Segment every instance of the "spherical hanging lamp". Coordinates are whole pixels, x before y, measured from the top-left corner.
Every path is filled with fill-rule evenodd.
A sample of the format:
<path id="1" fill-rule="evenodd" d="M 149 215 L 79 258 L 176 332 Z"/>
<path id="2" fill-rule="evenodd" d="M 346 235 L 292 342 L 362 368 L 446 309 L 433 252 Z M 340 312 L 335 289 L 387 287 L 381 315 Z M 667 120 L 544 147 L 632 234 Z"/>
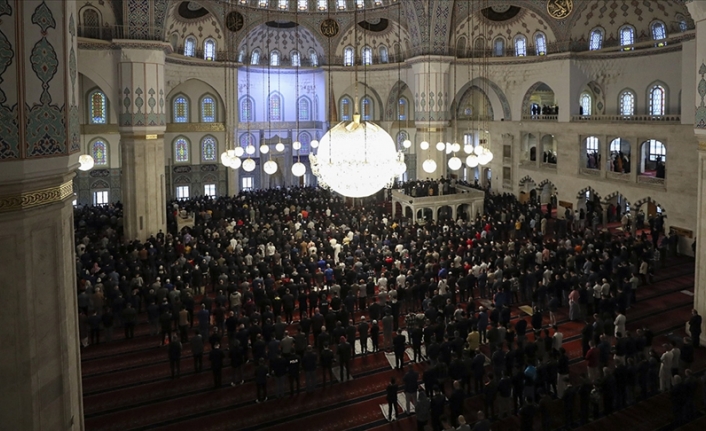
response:
<path id="1" fill-rule="evenodd" d="M 315 149 L 319 147 L 319 141 L 317 140 L 312 140 L 310 143 L 310 147 L 313 149 Z"/>
<path id="2" fill-rule="evenodd" d="M 433 173 L 436 171 L 437 165 L 435 161 L 431 159 L 428 159 L 424 161 L 422 166 L 423 170 L 427 173 Z"/>
<path id="3" fill-rule="evenodd" d="M 480 156 L 482 154 L 484 147 L 481 145 L 477 145 L 474 149 L 474 153 L 476 156 Z"/>
<path id="4" fill-rule="evenodd" d="M 275 147 L 276 151 L 279 152 L 283 152 L 285 150 L 285 146 L 282 142 L 278 142 Z"/>
<path id="5" fill-rule="evenodd" d="M 454 156 L 448 161 L 448 165 L 451 170 L 455 171 L 460 169 L 462 165 L 462 162 L 460 158 Z"/>
<path id="6" fill-rule="evenodd" d="M 297 162 L 292 165 L 292 174 L 296 177 L 302 177 L 306 172 L 306 167 L 303 163 L 299 162 Z"/>
<path id="7" fill-rule="evenodd" d="M 240 168 L 242 165 L 242 161 L 240 158 L 236 157 L 231 159 L 230 165 L 229 167 L 235 170 Z"/>
<path id="8" fill-rule="evenodd" d="M 423 150 L 427 150 L 429 149 L 430 145 L 427 141 L 422 141 L 420 144 L 420 149 Z"/>
<path id="9" fill-rule="evenodd" d="M 451 143 L 447 142 L 445 145 L 445 150 L 447 155 L 451 154 L 453 151 L 453 145 Z"/>
<path id="10" fill-rule="evenodd" d="M 242 162 L 242 168 L 247 172 L 251 172 L 255 170 L 256 166 L 256 162 L 249 158 Z"/>
<path id="11" fill-rule="evenodd" d="M 272 175 L 277 172 L 278 168 L 278 167 L 277 163 L 271 160 L 268 160 L 263 166 L 264 171 L 269 175 Z"/>
<path id="12" fill-rule="evenodd" d="M 464 145 L 464 147 L 463 149 L 466 154 L 472 154 L 474 149 L 472 145 Z"/>
<path id="13" fill-rule="evenodd" d="M 261 145 L 260 148 L 260 153 L 262 154 L 266 154 L 270 152 L 270 149 L 268 145 Z"/>
<path id="14" fill-rule="evenodd" d="M 300 141 L 294 141 L 292 145 L 292 148 L 297 151 L 301 149 L 302 145 Z"/>
<path id="15" fill-rule="evenodd" d="M 452 152 L 459 152 L 461 148 L 459 143 L 454 142 L 452 145 Z"/>
<path id="16" fill-rule="evenodd" d="M 355 114 L 353 122 L 342 122 L 335 126 L 325 134 L 321 140 L 316 156 L 309 156 L 313 172 L 317 177 L 321 186 L 327 187 L 344 196 L 356 198 L 369 196 L 390 185 L 394 179 L 395 167 L 398 160 L 395 142 L 389 134 L 381 127 L 371 122 L 360 122 L 360 115 Z"/>
<path id="17" fill-rule="evenodd" d="M 466 165 L 470 168 L 475 168 L 479 165 L 478 156 L 474 155 L 476 154 L 472 154 L 466 158 Z"/>
<path id="18" fill-rule="evenodd" d="M 244 155 L 244 151 L 243 147 L 237 147 L 233 150 L 231 150 L 227 151 L 229 152 L 229 155 L 231 151 L 233 151 L 233 153 L 232 157 L 241 157 Z"/>
<path id="19" fill-rule="evenodd" d="M 485 153 L 487 157 L 488 163 L 492 161 L 494 157 L 494 156 L 491 150 L 487 148 Z"/>
<path id="20" fill-rule="evenodd" d="M 436 145 L 436 149 L 439 151 L 444 151 L 446 147 L 446 144 L 443 142 L 438 142 Z"/>
<path id="21" fill-rule="evenodd" d="M 407 139 L 403 141 L 402 146 L 405 148 L 411 148 L 412 144 L 410 140 L 408 139 Z"/>
<path id="22" fill-rule="evenodd" d="M 95 165 L 95 161 L 91 155 L 90 155 L 85 154 L 80 156 L 78 162 L 79 160 L 80 165 L 78 169 L 82 171 L 87 171 L 91 170 L 94 166 Z"/>
<path id="23" fill-rule="evenodd" d="M 251 144 L 247 146 L 246 145 L 245 152 L 246 153 L 249 155 L 255 154 L 256 150 L 256 148 L 254 145 Z"/>
<path id="24" fill-rule="evenodd" d="M 395 171 L 395 173 L 397 176 L 401 176 L 402 175 L 406 172 L 407 168 L 407 166 L 405 162 L 403 161 L 398 161 L 397 164 Z"/>

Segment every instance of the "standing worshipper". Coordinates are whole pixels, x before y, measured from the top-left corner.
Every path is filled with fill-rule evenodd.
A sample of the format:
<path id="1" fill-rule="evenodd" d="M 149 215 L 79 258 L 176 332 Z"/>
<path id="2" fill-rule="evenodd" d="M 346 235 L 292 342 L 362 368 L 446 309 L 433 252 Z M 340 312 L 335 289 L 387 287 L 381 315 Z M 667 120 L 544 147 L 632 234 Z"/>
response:
<path id="1" fill-rule="evenodd" d="M 209 354 L 209 359 L 211 363 L 214 381 L 214 389 L 218 389 L 221 387 L 222 373 L 223 362 L 225 356 L 224 352 L 220 348 L 220 343 L 216 343 L 212 349 Z"/>
<path id="2" fill-rule="evenodd" d="M 692 346 L 697 349 L 700 345 L 700 337 L 702 330 L 702 317 L 697 313 L 699 312 L 695 309 L 692 310 L 692 315 L 689 321 L 689 327 L 691 334 Z"/>
<path id="3" fill-rule="evenodd" d="M 170 364 L 171 378 L 180 377 L 180 362 L 182 350 L 182 344 L 179 338 L 175 335 L 173 335 L 170 343 L 168 349 L 168 356 Z"/>
<path id="4" fill-rule="evenodd" d="M 386 398 L 388 405 L 388 421 L 391 422 L 396 420 L 397 412 L 397 397 L 398 387 L 395 377 L 392 377 L 386 389 Z M 394 408 L 395 414 L 395 418 L 392 414 Z"/>
<path id="5" fill-rule="evenodd" d="M 397 330 L 397 334 L 394 338 L 393 342 L 394 348 L 394 353 L 396 361 L 396 369 L 401 370 L 404 364 L 404 357 L 406 345 L 406 339 L 401 330 Z"/>
<path id="6" fill-rule="evenodd" d="M 202 369 L 202 363 L 203 353 L 204 349 L 203 338 L 200 333 L 199 330 L 195 330 L 195 335 L 190 339 L 191 351 L 193 356 L 194 366 L 195 373 L 199 373 Z"/>

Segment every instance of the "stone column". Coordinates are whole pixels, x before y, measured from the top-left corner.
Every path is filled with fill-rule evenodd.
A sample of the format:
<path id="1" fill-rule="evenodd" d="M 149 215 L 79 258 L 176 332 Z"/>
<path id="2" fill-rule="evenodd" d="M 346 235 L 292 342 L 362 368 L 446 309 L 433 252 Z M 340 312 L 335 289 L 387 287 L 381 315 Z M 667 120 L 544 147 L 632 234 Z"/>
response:
<path id="1" fill-rule="evenodd" d="M 238 69 L 229 65 L 225 69 L 226 81 L 225 85 L 226 91 L 226 96 L 224 101 L 225 107 L 225 124 L 226 134 L 225 145 L 221 152 L 229 149 L 233 149 L 238 145 L 236 133 L 239 120 L 238 97 L 239 92 L 238 77 Z M 239 192 L 240 183 L 238 180 L 240 171 L 227 168 L 227 196 L 236 196 Z M 235 44 L 235 39 L 228 42 Z M 226 32 L 231 34 L 234 32 Z"/>
<path id="2" fill-rule="evenodd" d="M 696 116 L 694 121 L 695 127 L 695 134 L 699 142 L 698 149 L 698 191 L 696 239 L 695 264 L 695 287 L 694 306 L 701 316 L 706 316 L 706 270 L 704 266 L 706 262 L 706 134 L 706 3 L 693 1 L 686 4 L 696 25 L 696 81 L 694 85 Z M 701 344 L 706 343 L 706 334 L 702 326 Z"/>
<path id="3" fill-rule="evenodd" d="M 0 242 L 0 289 L 2 293 L 5 327 L 0 333 L 0 428 L 11 430 L 83 430 L 82 390 L 78 333 L 72 197 L 72 180 L 81 148 L 79 138 L 76 27 L 78 20 L 75 1 L 0 0 Z"/>
<path id="4" fill-rule="evenodd" d="M 125 238 L 129 240 L 139 239 L 144 240 L 162 230 L 166 230 L 165 150 L 164 135 L 166 128 L 166 102 L 164 68 L 165 55 L 164 48 L 153 42 L 146 43 L 131 41 L 130 45 L 121 47 L 121 55 L 118 67 L 120 87 L 121 111 L 119 118 L 119 127 L 121 135 L 122 177 L 122 195 L 124 206 L 124 226 Z M 196 148 L 192 148 L 192 158 L 199 154 Z"/>
<path id="5" fill-rule="evenodd" d="M 435 146 L 439 142 L 447 142 L 456 140 L 458 138 L 446 136 L 451 116 L 449 110 L 453 94 L 449 94 L 449 79 L 452 57 L 434 56 L 415 57 L 407 62 L 411 64 L 414 74 L 414 84 L 415 122 L 417 126 L 417 135 L 422 137 L 419 141 L 426 140 L 431 145 L 428 151 L 417 149 L 417 167 L 418 177 L 425 178 L 441 178 L 445 176 L 447 171 L 447 157 L 445 151 L 438 151 Z M 426 173 L 422 167 L 426 159 L 433 159 L 438 166 L 434 173 Z"/>

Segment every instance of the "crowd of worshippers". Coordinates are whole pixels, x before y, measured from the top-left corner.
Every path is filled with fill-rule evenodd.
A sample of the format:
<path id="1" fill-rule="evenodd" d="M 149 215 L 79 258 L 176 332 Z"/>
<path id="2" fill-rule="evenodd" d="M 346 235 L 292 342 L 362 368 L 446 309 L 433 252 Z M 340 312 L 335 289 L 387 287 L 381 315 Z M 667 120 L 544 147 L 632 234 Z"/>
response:
<path id="1" fill-rule="evenodd" d="M 601 163 L 601 156 L 599 152 L 597 151 L 588 151 L 587 154 L 587 166 L 585 166 L 589 169 L 600 169 Z"/>
<path id="2" fill-rule="evenodd" d="M 284 396 L 287 381 L 291 395 L 300 392 L 300 376 L 304 374 L 305 390 L 349 379 L 353 357 L 383 350 L 394 352 L 397 369 L 403 369 L 405 351 L 410 345 L 414 362 L 428 361 L 420 377 L 412 367 L 402 377 L 404 395 L 416 406 L 417 420 L 439 430 L 446 421 L 459 426 L 465 397 L 473 393 L 485 399 L 485 417 L 496 418 L 518 413 L 524 427 L 553 399 L 562 399 L 568 424 L 589 420 L 588 409 L 599 398 L 602 408 L 592 411 L 593 417 L 653 392 L 654 354 L 649 331 L 626 332 L 625 315 L 639 297 L 640 286 L 651 283 L 654 266 L 654 245 L 644 237 L 618 237 L 575 223 L 549 234 L 545 221 L 552 216 L 535 203 L 520 203 L 514 195 L 486 193 L 485 214 L 466 222 L 447 219 L 421 226 L 403 225 L 387 217 L 382 206 L 351 207 L 327 191 L 311 188 L 289 188 L 243 192 L 237 197 L 199 198 L 169 203 L 169 228 L 144 242 L 120 238 L 120 205 L 76 209 L 76 260 L 80 335 L 83 346 L 110 340 L 114 326 L 124 328 L 126 338 L 132 338 L 137 323 L 148 323 L 149 333 L 167 347 L 173 377 L 178 377 L 184 346 L 189 345 L 196 372 L 201 372 L 203 355 L 209 359 L 216 389 L 222 387 L 222 371 L 226 362 L 232 367 L 231 386 L 244 384 L 243 368 L 248 361 L 254 364 L 258 403 L 268 399 L 268 380 L 275 379 L 275 397 Z M 558 309 L 568 310 L 569 320 L 587 322 L 581 336 L 589 369 L 581 376 L 569 375 L 570 358 L 563 348 Z M 620 365 L 636 372 L 638 385 L 623 392 L 610 390 L 622 382 Z M 195 215 L 195 226 L 177 231 L 174 219 L 182 208 Z M 531 320 L 511 318 L 511 306 L 531 304 Z M 609 368 L 610 353 L 619 356 L 624 347 L 625 361 L 614 360 L 615 370 Z M 679 359 L 687 370 L 689 357 L 686 343 Z M 593 349 L 599 349 L 597 371 L 593 365 Z M 488 346 L 490 367 L 480 347 Z M 649 377 L 646 391 L 641 387 L 645 373 Z"/>
<path id="3" fill-rule="evenodd" d="M 631 172 L 630 161 L 630 157 L 621 151 L 616 152 L 611 152 L 611 159 L 609 165 L 609 169 L 611 172 L 622 173 L 626 174 Z"/>
<path id="4" fill-rule="evenodd" d="M 462 180 L 460 180 L 450 175 L 446 178 L 442 178 L 437 180 L 430 179 L 402 182 L 396 182 L 393 188 L 400 190 L 405 194 L 412 197 L 422 197 L 446 195 L 457 193 L 457 185 L 484 190 L 480 186 L 477 179 L 472 183 Z"/>

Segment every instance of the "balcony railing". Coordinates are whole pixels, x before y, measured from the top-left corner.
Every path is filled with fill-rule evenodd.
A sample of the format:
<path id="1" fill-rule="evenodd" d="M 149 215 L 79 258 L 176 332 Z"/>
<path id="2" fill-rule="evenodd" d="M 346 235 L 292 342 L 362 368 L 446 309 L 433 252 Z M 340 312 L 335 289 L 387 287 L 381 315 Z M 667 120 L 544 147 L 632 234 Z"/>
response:
<path id="1" fill-rule="evenodd" d="M 630 116 L 618 115 L 575 115 L 571 117 L 571 121 L 578 122 L 593 122 L 616 123 L 623 123 L 627 122 L 638 123 L 666 122 L 671 123 L 681 123 L 681 117 L 679 113 L 674 115 L 664 115 L 660 116 L 648 115 L 634 115 Z"/>
<path id="2" fill-rule="evenodd" d="M 600 177 L 601 173 L 601 171 L 597 169 L 581 168 L 580 169 L 580 174 L 590 176 L 596 177 Z"/>
<path id="3" fill-rule="evenodd" d="M 523 120 L 540 121 L 557 121 L 558 119 L 558 115 L 539 115 L 523 114 L 522 118 Z"/>
<path id="4" fill-rule="evenodd" d="M 608 171 L 606 174 L 608 179 L 616 180 L 620 181 L 629 182 L 630 180 L 630 174 L 615 172 Z"/>
<path id="5" fill-rule="evenodd" d="M 79 37 L 104 40 L 109 41 L 115 39 L 148 40 L 155 41 L 163 41 L 164 28 L 160 27 L 155 27 L 149 26 L 130 29 L 128 26 L 90 26 L 82 25 L 78 27 Z"/>
<path id="6" fill-rule="evenodd" d="M 664 186 L 665 184 L 665 179 L 663 178 L 658 178 L 650 176 L 642 175 L 638 175 L 637 178 L 637 182 L 640 184 L 659 186 Z"/>

